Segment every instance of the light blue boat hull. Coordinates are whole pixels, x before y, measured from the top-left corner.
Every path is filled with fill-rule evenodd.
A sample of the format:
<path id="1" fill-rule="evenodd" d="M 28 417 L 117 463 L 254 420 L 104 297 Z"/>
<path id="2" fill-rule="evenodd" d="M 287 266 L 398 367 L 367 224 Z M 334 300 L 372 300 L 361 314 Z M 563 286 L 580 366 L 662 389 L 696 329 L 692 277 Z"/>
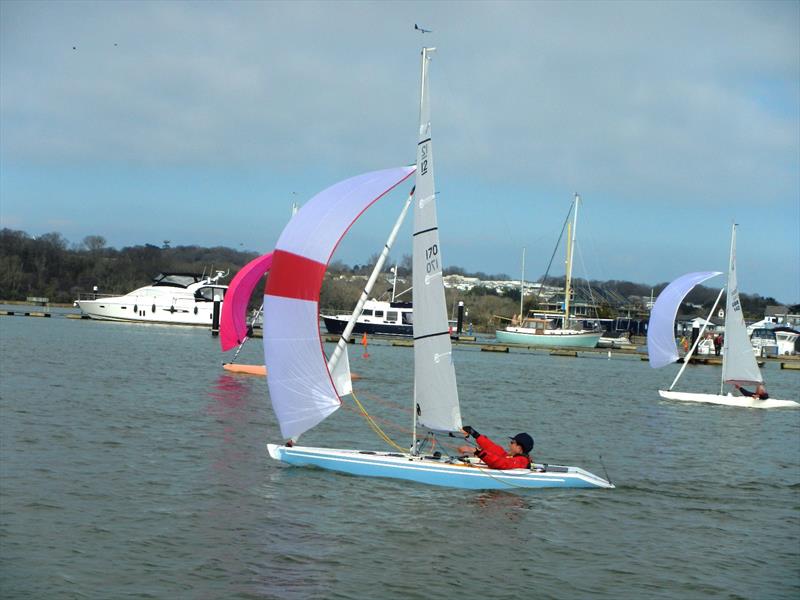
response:
<path id="1" fill-rule="evenodd" d="M 613 484 L 578 467 L 540 466 L 545 471 L 539 472 L 528 469 L 494 470 L 481 466 L 472 466 L 460 463 L 449 463 L 441 459 L 428 459 L 405 454 L 305 447 L 296 446 L 291 447 L 267 444 L 270 457 L 297 466 L 311 466 L 358 476 L 391 478 L 407 480 L 425 484 L 464 489 L 485 490 L 493 489 L 512 490 L 540 488 L 614 488 Z"/>
<path id="2" fill-rule="evenodd" d="M 541 334 L 512 332 L 504 330 L 496 330 L 496 340 L 501 343 L 545 347 L 563 347 L 592 348 L 596 347 L 602 334 L 598 332 L 577 333 L 563 334 Z"/>

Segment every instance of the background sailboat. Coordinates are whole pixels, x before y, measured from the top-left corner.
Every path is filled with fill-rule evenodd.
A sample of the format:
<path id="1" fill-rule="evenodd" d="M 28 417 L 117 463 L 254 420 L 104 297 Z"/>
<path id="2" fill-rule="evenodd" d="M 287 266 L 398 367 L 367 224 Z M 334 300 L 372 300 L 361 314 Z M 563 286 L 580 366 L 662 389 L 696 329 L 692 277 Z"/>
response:
<path id="1" fill-rule="evenodd" d="M 223 363 L 223 368 L 228 371 L 262 376 L 266 375 L 266 367 L 262 365 L 235 364 L 236 358 L 251 334 L 247 322 L 247 311 L 250 298 L 257 283 L 270 269 L 272 262 L 272 253 L 270 252 L 255 259 L 245 265 L 233 278 L 228 288 L 223 306 L 220 323 L 219 336 L 220 345 L 223 352 L 239 347 L 231 363 Z"/>
<path id="2" fill-rule="evenodd" d="M 422 50 L 422 84 L 417 166 L 383 170 L 355 177 L 328 188 L 309 201 L 283 231 L 274 252 L 273 265 L 265 292 L 264 348 L 270 375 L 268 379 L 271 401 L 284 438 L 290 438 L 288 445 L 267 444 L 271 457 L 294 465 L 319 467 L 357 475 L 396 478 L 430 484 L 471 489 L 505 489 L 539 487 L 614 487 L 607 481 L 577 467 L 556 467 L 494 471 L 436 453 L 427 457 L 420 452 L 425 440 L 437 433 L 457 433 L 462 426 L 443 287 L 441 251 L 436 211 L 427 69 L 431 49 Z M 331 366 L 322 351 L 317 313 L 320 286 L 333 250 L 358 216 L 384 194 L 408 178 L 416 172 L 414 197 L 413 272 L 415 314 L 414 325 L 414 432 L 410 452 L 388 452 L 302 447 L 295 444 L 299 436 L 333 413 L 341 404 L 340 396 L 352 391 L 340 366 L 346 363 L 346 348 L 337 345 L 344 359 Z M 418 431 L 425 432 L 418 443 Z"/>
<path id="3" fill-rule="evenodd" d="M 560 327 L 554 327 L 553 319 L 536 317 L 531 314 L 523 318 L 521 300 L 520 324 L 513 323 L 502 330 L 497 330 L 495 334 L 498 342 L 534 346 L 562 346 L 588 348 L 595 348 L 603 332 L 570 327 L 570 305 L 572 270 L 580 196 L 576 193 L 571 209 L 573 213 L 573 222 L 568 229 L 565 286 L 564 313 Z M 524 282 L 520 291 L 524 295 Z"/>
<path id="4" fill-rule="evenodd" d="M 667 399 L 758 408 L 772 408 L 800 406 L 796 401 L 771 399 L 763 400 L 723 393 L 724 385 L 756 386 L 764 382 L 756 361 L 754 353 L 746 332 L 746 327 L 739 297 L 736 266 L 736 224 L 732 229 L 726 301 L 722 375 L 718 394 L 673 391 L 705 331 L 704 325 L 671 386 L 666 390 L 659 390 L 659 395 Z M 675 319 L 679 307 L 686 295 L 697 285 L 722 273 L 720 272 L 698 272 L 683 275 L 668 285 L 659 296 L 653 307 L 648 328 L 648 353 L 651 367 L 659 368 L 676 362 L 679 357 L 675 337 Z M 714 312 L 725 288 L 723 286 L 709 315 L 709 319 Z"/>
<path id="5" fill-rule="evenodd" d="M 246 264 L 234 277 L 228 287 L 225 298 L 220 322 L 219 339 L 222 351 L 227 351 L 244 342 L 249 334 L 246 316 L 249 300 L 257 283 L 270 269 L 272 262 L 272 251 L 255 259 Z"/>

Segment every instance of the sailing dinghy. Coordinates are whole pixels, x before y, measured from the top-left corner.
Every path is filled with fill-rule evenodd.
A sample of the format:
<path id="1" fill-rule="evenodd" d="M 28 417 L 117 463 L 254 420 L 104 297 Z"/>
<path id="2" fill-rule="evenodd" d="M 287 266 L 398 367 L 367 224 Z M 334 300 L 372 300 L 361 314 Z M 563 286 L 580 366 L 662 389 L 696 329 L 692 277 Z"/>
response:
<path id="1" fill-rule="evenodd" d="M 308 201 L 282 232 L 273 255 L 273 262 L 264 297 L 265 320 L 263 342 L 270 373 L 268 379 L 271 402 L 287 445 L 267 444 L 272 458 L 297 466 L 311 466 L 362 476 L 389 477 L 427 484 L 468 489 L 507 489 L 553 487 L 615 487 L 608 481 L 577 467 L 536 465 L 536 469 L 491 470 L 486 467 L 436 453 L 426 457 L 420 451 L 433 434 L 460 434 L 462 425 L 442 277 L 442 259 L 437 220 L 427 75 L 431 49 L 422 50 L 422 76 L 419 139 L 416 165 L 368 173 L 337 183 Z M 414 346 L 414 432 L 410 451 L 390 452 L 305 447 L 295 444 L 298 437 L 334 412 L 341 404 L 340 397 L 351 392 L 346 346 L 340 343 L 329 362 L 322 351 L 318 314 L 319 292 L 326 268 L 336 246 L 355 220 L 379 198 L 414 174 L 416 179 L 413 193 L 414 219 L 413 232 Z M 418 429 L 428 433 L 418 439 Z M 391 240 L 400 226 L 396 223 Z M 353 319 L 361 309 L 357 305 Z"/>
<path id="2" fill-rule="evenodd" d="M 222 310 L 220 322 L 219 337 L 221 349 L 224 352 L 244 343 L 250 335 L 247 322 L 247 311 L 249 300 L 258 281 L 270 270 L 272 262 L 272 253 L 270 252 L 255 259 L 246 264 L 234 277 L 229 284 Z"/>
<path id="3" fill-rule="evenodd" d="M 700 402 L 752 408 L 784 408 L 800 406 L 797 401 L 772 399 L 763 400 L 745 396 L 735 396 L 731 393 L 723 394 L 723 385 L 756 386 L 763 383 L 763 378 L 758 366 L 752 346 L 747 336 L 746 327 L 739 297 L 736 268 L 736 224 L 732 229 L 725 315 L 725 330 L 722 354 L 722 375 L 718 394 L 673 391 L 703 336 L 705 323 L 697 339 L 685 357 L 681 368 L 668 390 L 658 390 L 661 398 L 690 402 Z M 677 362 L 679 356 L 675 338 L 675 320 L 679 306 L 687 294 L 697 285 L 722 273 L 718 272 L 696 272 L 686 274 L 673 281 L 661 292 L 652 309 L 647 335 L 648 353 L 651 367 L 658 368 Z M 726 288 L 723 286 L 705 324 L 707 324 Z"/>
<path id="4" fill-rule="evenodd" d="M 219 336 L 220 345 L 223 352 L 239 347 L 230 363 L 223 363 L 224 370 L 234 373 L 262 376 L 266 376 L 266 365 L 239 364 L 235 362 L 244 345 L 248 340 L 251 333 L 247 323 L 247 311 L 250 298 L 257 283 L 270 269 L 272 262 L 272 253 L 270 252 L 255 259 L 246 264 L 234 277 L 228 287 L 220 321 Z"/>

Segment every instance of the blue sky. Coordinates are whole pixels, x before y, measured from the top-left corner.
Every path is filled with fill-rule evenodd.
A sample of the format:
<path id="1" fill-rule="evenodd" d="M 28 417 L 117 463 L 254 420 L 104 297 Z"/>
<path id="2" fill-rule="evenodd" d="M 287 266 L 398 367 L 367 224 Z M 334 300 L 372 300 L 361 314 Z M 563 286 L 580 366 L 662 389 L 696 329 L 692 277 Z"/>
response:
<path id="1" fill-rule="evenodd" d="M 221 245 L 262 252 L 272 249 L 294 201 L 303 202 L 328 185 L 361 172 L 414 162 L 418 114 L 419 50 L 423 43 L 439 48 L 431 68 L 432 114 L 444 264 L 518 277 L 522 246 L 527 247 L 526 272 L 530 278 L 543 274 L 574 191 L 582 194 L 576 274 L 599 279 L 621 279 L 656 284 L 693 270 L 726 269 L 731 222 L 737 222 L 740 290 L 800 302 L 800 2 L 397 2 L 4 2 L 0 3 L 0 225 L 36 235 L 57 230 L 73 243 L 96 233 L 116 247 L 146 243 Z M 379 202 L 353 229 L 334 257 L 359 264 L 381 248 L 406 192 L 399 192 Z M 410 251 L 406 225 L 393 257 Z M 415 22 L 435 31 L 423 37 L 412 29 Z"/>

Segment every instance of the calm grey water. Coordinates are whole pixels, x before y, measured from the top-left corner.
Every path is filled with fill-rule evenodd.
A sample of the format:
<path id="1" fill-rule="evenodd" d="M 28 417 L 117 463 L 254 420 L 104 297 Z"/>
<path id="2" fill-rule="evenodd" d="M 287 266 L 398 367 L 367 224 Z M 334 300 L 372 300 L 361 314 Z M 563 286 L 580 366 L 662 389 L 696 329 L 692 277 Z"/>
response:
<path id="1" fill-rule="evenodd" d="M 459 349 L 455 355 L 465 422 L 496 438 L 525 429 L 535 435 L 535 460 L 579 465 L 603 475 L 599 454 L 618 489 L 511 492 L 469 492 L 285 466 L 268 458 L 264 443 L 280 440 L 263 379 L 225 374 L 216 340 L 200 329 L 3 316 L 0 322 L 0 591 L 3 598 L 454 598 L 456 594 L 497 598 L 797 598 L 800 593 L 800 410 L 768 411 L 662 402 L 654 390 L 670 382 L 675 370 L 654 371 L 636 357 L 557 358 L 542 354 L 495 354 Z M 378 417 L 407 426 L 412 350 L 371 343 L 369 360 L 361 358 L 361 347 L 351 348 L 351 369 L 362 376 L 355 391 Z M 349 404 L 303 438 L 304 444 L 385 449 Z M 766 375 L 773 396 L 799 398 L 800 374 L 769 365 Z M 715 389 L 719 367 L 691 367 L 683 389 Z M 240 362 L 260 362 L 262 355 L 259 339 L 244 349 Z M 393 438 L 407 444 L 406 432 L 386 426 Z"/>

